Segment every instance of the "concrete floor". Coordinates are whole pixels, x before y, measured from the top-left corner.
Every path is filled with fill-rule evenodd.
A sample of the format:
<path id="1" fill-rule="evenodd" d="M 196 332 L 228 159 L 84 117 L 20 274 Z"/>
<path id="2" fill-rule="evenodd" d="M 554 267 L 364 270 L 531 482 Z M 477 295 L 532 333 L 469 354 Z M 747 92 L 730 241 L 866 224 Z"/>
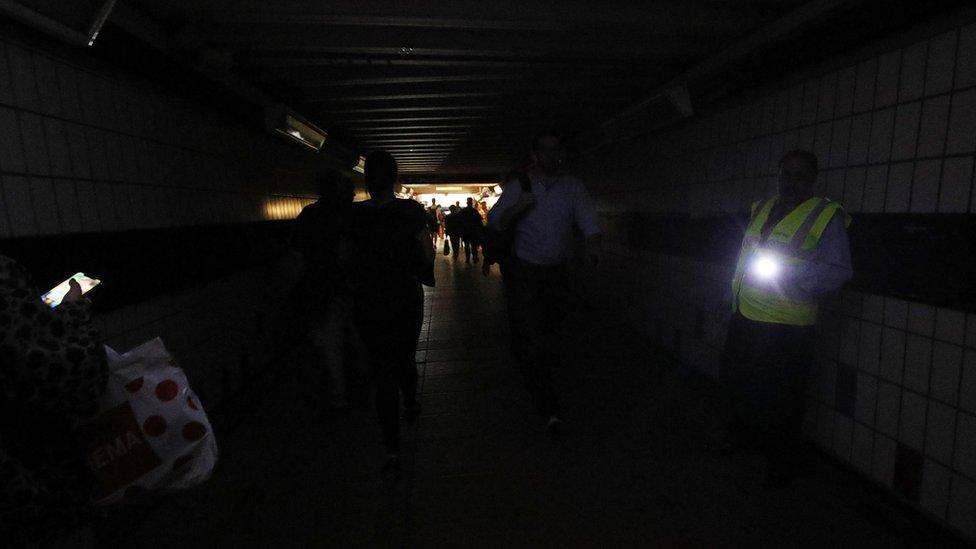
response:
<path id="1" fill-rule="evenodd" d="M 479 268 L 438 255 L 436 288 L 426 294 L 426 321 L 417 354 L 423 416 L 404 427 L 404 478 L 394 486 L 381 480 L 382 451 L 371 405 L 362 397 L 347 414 L 327 411 L 320 378 L 304 354 L 297 352 L 213 419 L 221 452 L 221 464 L 208 484 L 187 493 L 153 496 L 114 510 L 98 527 L 99 547 L 376 547 L 779 546 L 952 546 L 959 542 L 850 473 L 813 454 L 804 477 L 791 488 L 771 493 L 759 489 L 760 465 L 757 456 L 713 457 L 700 451 L 713 418 L 707 405 L 713 386 L 681 376 L 667 358 L 637 342 L 611 320 L 597 315 L 581 319 L 576 352 L 581 365 L 574 387 L 576 405 L 566 418 L 573 432 L 557 440 L 543 435 L 543 418 L 533 416 L 519 377 L 507 353 L 500 277 L 482 278 Z"/>

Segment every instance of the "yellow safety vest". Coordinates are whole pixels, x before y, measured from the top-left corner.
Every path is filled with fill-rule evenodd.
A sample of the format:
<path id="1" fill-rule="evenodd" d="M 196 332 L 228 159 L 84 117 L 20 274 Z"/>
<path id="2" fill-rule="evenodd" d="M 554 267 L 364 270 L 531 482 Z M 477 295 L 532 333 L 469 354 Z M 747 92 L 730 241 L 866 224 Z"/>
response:
<path id="1" fill-rule="evenodd" d="M 815 253 L 821 237 L 830 220 L 839 212 L 845 215 L 845 225 L 850 225 L 850 219 L 839 204 L 824 198 L 812 198 L 802 203 L 775 225 L 763 243 L 761 234 L 777 198 L 753 203 L 751 220 L 745 232 L 732 284 L 733 295 L 732 308 L 753 321 L 802 326 L 810 326 L 816 324 L 818 313 L 818 301 L 788 281 L 761 281 L 749 276 L 747 271 L 759 252 L 773 255 L 786 270 L 801 269 Z"/>

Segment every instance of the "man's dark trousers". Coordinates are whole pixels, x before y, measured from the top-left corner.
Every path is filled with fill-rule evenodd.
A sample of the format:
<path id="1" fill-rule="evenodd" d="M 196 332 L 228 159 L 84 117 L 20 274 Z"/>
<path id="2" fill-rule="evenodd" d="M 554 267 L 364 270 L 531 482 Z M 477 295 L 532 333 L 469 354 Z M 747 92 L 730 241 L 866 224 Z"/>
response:
<path id="1" fill-rule="evenodd" d="M 569 335 L 569 319 L 572 312 L 573 295 L 569 283 L 569 274 L 566 264 L 551 266 L 538 266 L 510 257 L 506 260 L 504 276 L 508 295 L 510 326 L 518 346 L 517 355 L 527 389 L 538 412 L 545 416 L 559 415 L 563 409 L 563 389 L 570 364 L 567 349 L 571 342 Z"/>
<path id="2" fill-rule="evenodd" d="M 757 442 L 766 460 L 768 472 L 790 472 L 796 466 L 803 420 L 805 392 L 813 355 L 813 328 L 753 321 L 736 312 L 731 319 L 721 365 L 721 378 L 733 392 L 729 411 L 729 439 L 735 445 L 745 445 L 752 441 Z"/>

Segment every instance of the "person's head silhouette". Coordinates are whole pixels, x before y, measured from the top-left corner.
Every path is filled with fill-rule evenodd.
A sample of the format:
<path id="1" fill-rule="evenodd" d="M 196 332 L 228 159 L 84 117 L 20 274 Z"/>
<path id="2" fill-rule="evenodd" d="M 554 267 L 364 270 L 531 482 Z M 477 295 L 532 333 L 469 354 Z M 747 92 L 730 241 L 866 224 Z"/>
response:
<path id="1" fill-rule="evenodd" d="M 366 159 L 364 168 L 365 182 L 366 187 L 372 198 L 377 198 L 382 195 L 393 193 L 395 183 L 397 179 L 398 169 L 396 161 L 391 154 L 384 150 L 378 150 L 369 154 Z"/>

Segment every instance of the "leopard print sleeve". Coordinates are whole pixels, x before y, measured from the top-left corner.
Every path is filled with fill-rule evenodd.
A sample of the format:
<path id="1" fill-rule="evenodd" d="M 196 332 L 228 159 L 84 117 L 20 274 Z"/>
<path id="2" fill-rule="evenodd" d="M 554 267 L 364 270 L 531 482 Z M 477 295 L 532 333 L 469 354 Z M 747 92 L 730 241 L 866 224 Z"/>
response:
<path id="1" fill-rule="evenodd" d="M 11 361 L 4 360 L 3 370 L 0 374 L 0 385 L 18 394 L 10 396 L 25 404 L 63 413 L 72 422 L 82 422 L 97 412 L 98 400 L 104 389 L 108 374 L 106 361 L 97 330 L 91 321 L 88 302 L 83 301 L 63 304 L 54 309 L 44 305 L 25 270 L 10 259 L 0 256 L 0 312 L 0 344 L 3 355 L 14 357 Z"/>

